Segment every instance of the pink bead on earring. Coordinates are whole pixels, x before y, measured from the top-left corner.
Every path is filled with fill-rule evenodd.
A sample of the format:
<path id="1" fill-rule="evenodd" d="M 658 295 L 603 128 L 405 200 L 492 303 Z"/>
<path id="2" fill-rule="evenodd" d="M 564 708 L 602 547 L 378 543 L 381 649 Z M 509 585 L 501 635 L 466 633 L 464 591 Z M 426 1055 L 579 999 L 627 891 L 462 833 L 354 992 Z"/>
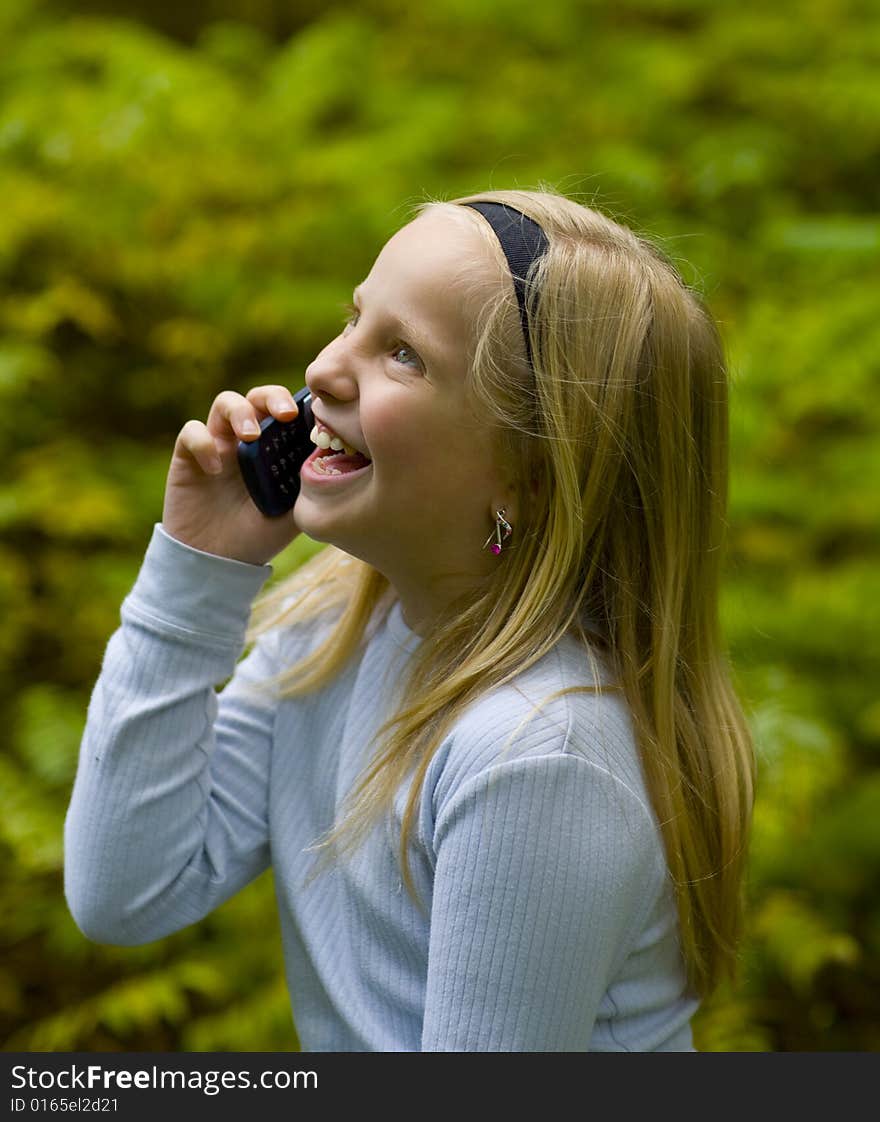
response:
<path id="1" fill-rule="evenodd" d="M 505 508 L 496 512 L 496 525 L 493 534 L 491 534 L 482 548 L 484 549 L 492 543 L 494 537 L 495 541 L 491 546 L 491 552 L 496 556 L 500 554 L 502 547 L 502 542 L 506 540 L 512 533 L 512 526 L 503 517 L 506 512 Z"/>

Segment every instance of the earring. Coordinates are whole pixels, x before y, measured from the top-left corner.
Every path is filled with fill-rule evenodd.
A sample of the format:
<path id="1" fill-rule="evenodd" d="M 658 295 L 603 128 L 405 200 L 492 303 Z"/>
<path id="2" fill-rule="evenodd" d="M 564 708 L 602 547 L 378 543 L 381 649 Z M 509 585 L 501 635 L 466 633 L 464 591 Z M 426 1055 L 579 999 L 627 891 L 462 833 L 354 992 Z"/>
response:
<path id="1" fill-rule="evenodd" d="M 490 535 L 482 549 L 488 548 L 494 536 L 496 542 L 491 545 L 491 552 L 496 556 L 501 553 L 502 546 L 502 542 L 512 535 L 512 526 L 503 517 L 506 512 L 505 507 L 496 512 L 496 525 L 494 533 Z"/>

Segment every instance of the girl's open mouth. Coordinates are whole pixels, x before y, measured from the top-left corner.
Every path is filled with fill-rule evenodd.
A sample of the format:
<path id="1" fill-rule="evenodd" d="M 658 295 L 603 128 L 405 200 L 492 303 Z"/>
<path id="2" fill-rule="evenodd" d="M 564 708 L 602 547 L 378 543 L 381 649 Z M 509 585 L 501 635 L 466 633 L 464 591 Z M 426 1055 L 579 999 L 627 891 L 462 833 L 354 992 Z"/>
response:
<path id="1" fill-rule="evenodd" d="M 372 462 L 360 453 L 352 455 L 321 448 L 316 448 L 303 464 L 299 475 L 313 481 L 336 483 L 366 474 L 372 466 Z"/>

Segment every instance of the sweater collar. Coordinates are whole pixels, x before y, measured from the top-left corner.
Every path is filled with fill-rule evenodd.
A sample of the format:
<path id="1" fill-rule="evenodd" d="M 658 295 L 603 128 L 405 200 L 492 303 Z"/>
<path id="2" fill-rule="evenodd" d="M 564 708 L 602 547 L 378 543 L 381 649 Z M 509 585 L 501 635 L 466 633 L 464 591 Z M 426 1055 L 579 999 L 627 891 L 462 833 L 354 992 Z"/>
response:
<path id="1" fill-rule="evenodd" d="M 393 640 L 402 648 L 410 652 L 414 651 L 421 643 L 423 639 L 407 625 L 404 619 L 400 600 L 395 600 L 387 616 L 387 629 Z"/>

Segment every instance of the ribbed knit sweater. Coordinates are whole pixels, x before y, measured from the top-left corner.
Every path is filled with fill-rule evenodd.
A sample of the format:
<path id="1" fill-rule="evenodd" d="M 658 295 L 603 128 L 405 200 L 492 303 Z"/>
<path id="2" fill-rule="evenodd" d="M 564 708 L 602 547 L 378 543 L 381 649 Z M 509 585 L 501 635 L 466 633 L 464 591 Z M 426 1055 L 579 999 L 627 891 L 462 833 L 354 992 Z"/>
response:
<path id="1" fill-rule="evenodd" d="M 693 1051 L 690 1019 L 698 1004 L 687 990 L 678 942 L 677 920 L 658 827 L 646 792 L 627 708 L 620 692 L 570 694 L 533 709 L 560 688 L 594 683 L 585 649 L 568 637 L 514 681 L 485 693 L 455 724 L 428 765 L 409 855 L 422 911 L 402 884 L 397 843 L 409 785 L 401 786 L 392 812 L 353 854 L 309 880 L 316 854 L 308 849 L 333 823 L 345 797 L 365 765 L 371 735 L 395 711 L 409 658 L 423 639 L 407 627 L 396 598 L 373 615 L 363 648 L 332 683 L 301 699 L 256 692 L 252 685 L 291 664 L 323 639 L 329 624 L 276 626 L 245 652 L 245 630 L 253 600 L 273 570 L 206 554 L 176 541 L 157 525 L 93 691 L 65 828 L 65 895 L 81 932 L 98 942 L 131 946 L 159 939 L 202 919 L 270 866 L 274 874 L 287 980 L 297 1032 L 303 1051 Z"/>

